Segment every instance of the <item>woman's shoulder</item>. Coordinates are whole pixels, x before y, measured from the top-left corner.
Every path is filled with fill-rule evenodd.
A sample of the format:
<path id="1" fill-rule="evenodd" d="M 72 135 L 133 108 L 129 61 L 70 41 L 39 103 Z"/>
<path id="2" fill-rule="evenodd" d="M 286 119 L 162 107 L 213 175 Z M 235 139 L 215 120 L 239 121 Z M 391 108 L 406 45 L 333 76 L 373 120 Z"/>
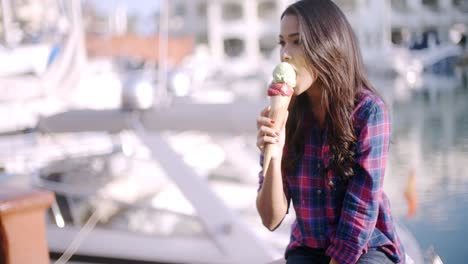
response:
<path id="1" fill-rule="evenodd" d="M 357 129 L 364 126 L 370 122 L 378 123 L 385 122 L 389 122 L 388 117 L 389 119 L 387 107 L 383 99 L 375 92 L 366 88 L 363 88 L 359 95 L 357 103 L 352 115 L 354 125 Z"/>
<path id="2" fill-rule="evenodd" d="M 367 88 L 363 88 L 358 96 L 355 108 L 352 115 L 356 118 L 364 118 L 369 117 L 373 113 L 382 113 L 387 112 L 387 107 L 384 101 L 379 94 Z"/>

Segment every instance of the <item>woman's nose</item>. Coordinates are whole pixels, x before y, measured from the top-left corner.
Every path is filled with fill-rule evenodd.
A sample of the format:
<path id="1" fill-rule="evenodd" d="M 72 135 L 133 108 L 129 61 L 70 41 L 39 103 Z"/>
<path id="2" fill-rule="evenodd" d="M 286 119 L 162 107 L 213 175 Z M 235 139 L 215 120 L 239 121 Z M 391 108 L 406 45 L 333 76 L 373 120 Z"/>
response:
<path id="1" fill-rule="evenodd" d="M 290 60 L 291 60 L 291 56 L 289 52 L 286 49 L 282 51 L 281 54 L 281 60 L 282 62 L 286 62 Z"/>

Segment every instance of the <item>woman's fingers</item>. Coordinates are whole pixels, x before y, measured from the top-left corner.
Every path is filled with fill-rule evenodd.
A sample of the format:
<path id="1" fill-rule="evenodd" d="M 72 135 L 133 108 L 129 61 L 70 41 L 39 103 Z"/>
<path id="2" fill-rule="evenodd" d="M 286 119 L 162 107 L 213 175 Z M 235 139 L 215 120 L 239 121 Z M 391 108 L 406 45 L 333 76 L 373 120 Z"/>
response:
<path id="1" fill-rule="evenodd" d="M 261 126 L 259 130 L 259 134 L 263 136 L 264 135 L 272 137 L 276 137 L 280 135 L 280 132 L 270 127 L 265 126 Z"/>
<path id="2" fill-rule="evenodd" d="M 257 127 L 258 131 L 257 138 L 257 147 L 261 150 L 263 150 L 264 146 L 264 145 L 269 143 L 271 144 L 278 143 L 279 141 L 280 132 L 272 128 L 275 123 L 275 121 L 268 117 L 270 109 L 270 105 L 262 110 L 260 117 L 258 117 L 257 122 Z"/>
<path id="3" fill-rule="evenodd" d="M 261 116 L 257 119 L 257 129 L 260 129 L 261 125 L 262 126 L 272 127 L 275 123 L 275 121 L 267 117 Z"/>
<path id="4" fill-rule="evenodd" d="M 263 148 L 265 143 L 271 143 L 273 144 L 279 142 L 279 140 L 280 132 L 273 129 L 269 127 L 263 126 L 261 126 L 257 135 L 257 146 L 261 151 Z"/>
<path id="5" fill-rule="evenodd" d="M 270 108 L 270 106 L 267 106 L 262 110 L 259 118 L 257 118 L 257 128 L 261 128 L 259 127 L 263 125 L 267 126 L 270 126 L 275 123 L 274 122 L 274 121 L 269 118 L 268 119 Z"/>
<path id="6" fill-rule="evenodd" d="M 263 150 L 265 144 L 274 144 L 279 142 L 279 138 L 278 137 L 264 136 L 259 136 L 257 139 L 257 147 L 261 150 Z"/>

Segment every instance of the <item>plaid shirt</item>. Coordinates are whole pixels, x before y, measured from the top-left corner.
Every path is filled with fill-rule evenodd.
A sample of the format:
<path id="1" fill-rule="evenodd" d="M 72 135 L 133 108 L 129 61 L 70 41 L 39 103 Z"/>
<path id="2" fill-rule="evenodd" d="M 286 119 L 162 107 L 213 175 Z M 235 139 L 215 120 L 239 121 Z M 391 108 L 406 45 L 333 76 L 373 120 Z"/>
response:
<path id="1" fill-rule="evenodd" d="M 283 175 L 284 190 L 288 201 L 292 200 L 297 219 L 293 223 L 291 236 L 287 251 L 300 246 L 313 248 L 326 249 L 325 254 L 335 259 L 341 264 L 354 264 L 368 248 L 379 248 L 383 251 L 396 263 L 404 263 L 404 255 L 403 248 L 393 226 L 388 199 L 382 189 L 390 137 L 390 124 L 387 109 L 383 101 L 373 93 L 365 89 L 362 93 L 355 109 L 352 115 L 357 141 L 354 171 L 355 175 L 346 184 L 341 180 L 331 170 L 327 169 L 329 164 L 329 148 L 326 137 L 326 130 L 321 130 L 315 126 L 312 117 L 305 121 L 305 147 L 302 162 L 297 167 L 296 172 L 291 175 Z M 260 189 L 263 182 L 262 172 L 259 173 Z"/>

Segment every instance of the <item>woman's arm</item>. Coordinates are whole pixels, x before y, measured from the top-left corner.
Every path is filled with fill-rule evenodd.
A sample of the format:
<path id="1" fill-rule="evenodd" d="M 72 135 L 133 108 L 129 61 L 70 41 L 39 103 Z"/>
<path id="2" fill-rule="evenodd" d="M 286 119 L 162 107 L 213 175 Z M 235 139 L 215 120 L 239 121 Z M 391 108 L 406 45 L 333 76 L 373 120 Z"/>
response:
<path id="1" fill-rule="evenodd" d="M 385 169 L 390 137 L 390 126 L 388 114 L 384 103 L 380 101 L 376 102 L 370 101 L 366 108 L 357 117 L 364 125 L 361 132 L 358 136 L 357 149 L 357 166 L 355 166 L 355 175 L 350 179 L 344 199 L 343 206 L 335 237 L 331 238 L 331 244 L 325 253 L 341 264 L 354 264 L 360 258 L 367 243 L 375 228 L 378 215 L 379 203 L 381 199 L 383 180 Z"/>
<path id="2" fill-rule="evenodd" d="M 263 225 L 271 231 L 273 231 L 280 225 L 286 214 L 288 209 L 289 199 L 285 196 L 284 185 L 281 172 L 281 159 L 272 159 L 268 170 L 264 178 L 257 196 L 256 203 L 259 214 L 262 220 Z"/>
<path id="3" fill-rule="evenodd" d="M 274 144 L 274 153 L 264 178 L 262 170 L 259 175 L 260 179 L 260 186 L 257 197 L 256 202 L 257 209 L 264 225 L 266 227 L 271 231 L 275 230 L 280 224 L 284 218 L 288 209 L 289 199 L 287 196 L 287 188 L 286 183 L 283 179 L 281 171 L 281 165 L 282 155 L 285 139 L 285 124 L 282 124 L 282 128 L 281 131 L 275 131 L 272 129 L 273 121 L 267 117 L 269 108 L 265 108 L 262 112 L 260 117 L 257 121 L 258 134 L 257 137 L 257 145 L 263 153 L 264 143 Z M 263 168 L 263 154 L 260 163 Z M 285 119 L 287 121 L 287 115 Z"/>

